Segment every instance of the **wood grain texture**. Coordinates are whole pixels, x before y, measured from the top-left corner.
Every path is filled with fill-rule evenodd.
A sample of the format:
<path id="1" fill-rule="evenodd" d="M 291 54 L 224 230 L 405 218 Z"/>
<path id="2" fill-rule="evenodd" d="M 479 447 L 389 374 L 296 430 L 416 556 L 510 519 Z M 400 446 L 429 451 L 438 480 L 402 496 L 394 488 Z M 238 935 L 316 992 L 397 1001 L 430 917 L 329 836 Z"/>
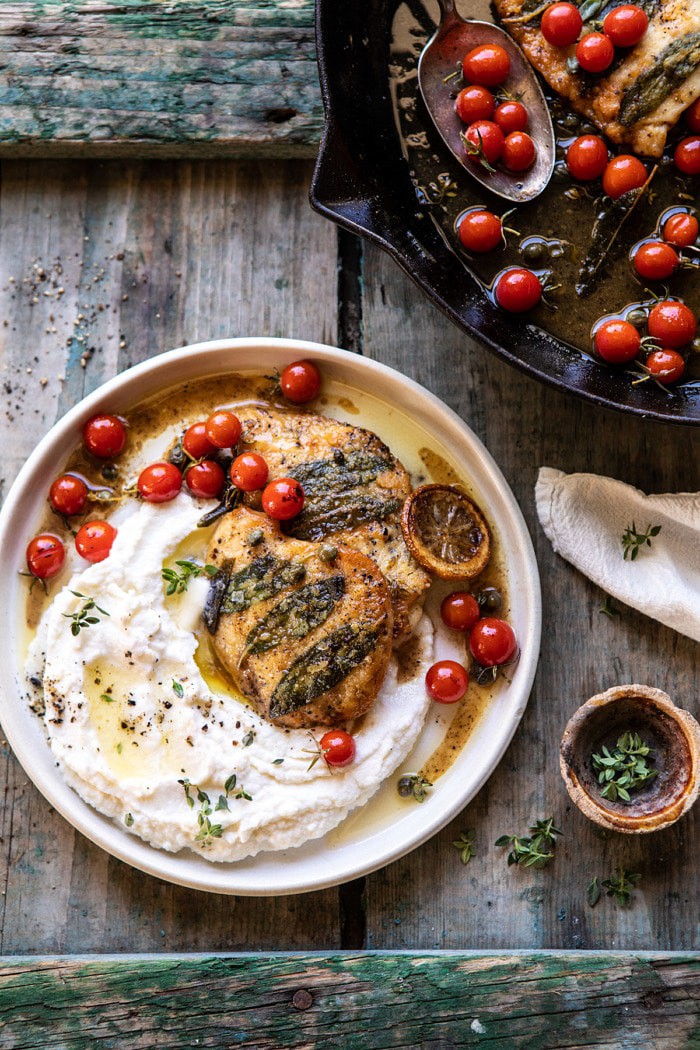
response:
<path id="1" fill-rule="evenodd" d="M 0 156 L 270 157 L 314 157 L 322 126 L 322 109 L 316 69 L 313 22 L 314 0 L 126 0 L 117 3 L 98 0 L 25 0 L 0 4 Z"/>
<path id="2" fill-rule="evenodd" d="M 5 1050 L 39 1046 L 61 1050 L 127 1045 L 134 1050 L 203 1047 L 308 1050 L 319 1046 L 378 1050 L 422 1047 L 442 1050 L 486 1044 L 495 1050 L 591 1048 L 610 1050 L 675 1050 L 699 1046 L 700 959 L 696 956 L 577 953 L 480 955 L 471 953 L 327 955 L 319 954 L 290 956 L 154 957 L 103 959 L 3 960 L 0 964 L 0 1041 Z"/>
<path id="3" fill-rule="evenodd" d="M 59 415 L 113 373 L 169 348 L 212 338 L 247 335 L 300 336 L 332 343 L 337 324 L 335 228 L 309 212 L 306 196 L 310 170 L 308 164 L 149 163 L 101 165 L 70 162 L 39 164 L 18 161 L 3 163 L 0 205 L 0 349 L 3 371 L 3 488 L 11 481 L 26 456 Z M 323 947 L 340 944 L 338 895 L 334 890 L 296 898 L 239 901 L 169 886 L 113 860 L 71 829 L 33 788 L 3 742 L 0 748 L 0 777 L 4 792 L 0 814 L 0 950 L 6 953 Z"/>
<path id="4" fill-rule="evenodd" d="M 671 828 L 647 837 L 612 835 L 602 838 L 571 803 L 558 770 L 558 746 L 567 719 L 586 698 L 614 684 L 632 681 L 657 686 L 699 716 L 700 669 L 698 644 L 621 605 L 621 617 L 611 620 L 600 612 L 606 595 L 553 552 L 536 519 L 533 487 L 539 465 L 614 476 L 650 492 L 700 491 L 700 435 L 693 431 L 668 428 L 599 409 L 540 385 L 503 364 L 443 318 L 384 254 L 370 246 L 364 254 L 362 316 L 365 353 L 413 377 L 446 401 L 481 437 L 506 476 L 524 513 L 535 546 L 543 589 L 543 636 L 539 668 L 526 714 L 496 773 L 460 818 L 412 855 L 367 878 L 367 947 L 392 949 L 419 946 L 426 948 L 696 948 L 700 945 L 698 851 L 700 843 L 700 808 Z M 500 834 L 524 834 L 532 820 L 552 815 L 564 833 L 552 866 L 542 871 L 506 867 L 506 850 L 493 846 Z M 586 902 L 586 886 L 595 874 L 607 878 L 618 863 L 643 876 L 632 907 L 623 910 L 606 897 L 592 910 Z M 465 868 L 451 842 L 470 827 L 476 829 L 477 857 Z"/>

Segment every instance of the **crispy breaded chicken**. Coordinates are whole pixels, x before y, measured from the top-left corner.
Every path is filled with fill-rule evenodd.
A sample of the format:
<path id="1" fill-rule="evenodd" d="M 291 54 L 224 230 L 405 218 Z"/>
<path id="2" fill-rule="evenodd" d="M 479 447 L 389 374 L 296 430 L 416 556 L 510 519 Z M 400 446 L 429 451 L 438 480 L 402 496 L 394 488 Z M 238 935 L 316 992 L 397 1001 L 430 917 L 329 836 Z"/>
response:
<path id="1" fill-rule="evenodd" d="M 270 467 L 270 478 L 291 476 L 300 482 L 305 492 L 305 505 L 300 515 L 284 526 L 284 532 L 299 539 L 316 541 L 328 538 L 334 543 L 345 544 L 372 559 L 386 578 L 393 607 L 395 640 L 399 642 L 411 632 L 411 609 L 421 600 L 431 579 L 407 550 L 401 530 L 401 509 L 412 488 L 408 473 L 383 442 L 372 432 L 327 417 L 305 412 L 287 412 L 270 407 L 249 406 L 236 410 L 243 425 L 242 448 L 261 452 Z"/>
<path id="2" fill-rule="evenodd" d="M 572 107 L 598 126 L 613 142 L 631 147 L 635 152 L 654 158 L 662 155 L 668 133 L 684 111 L 700 94 L 700 3 L 696 0 L 646 0 L 644 6 L 649 17 L 649 27 L 640 42 L 632 49 L 620 49 L 609 72 L 597 76 L 571 72 L 566 62 L 575 55 L 575 44 L 567 48 L 555 47 L 547 42 L 541 32 L 536 14 L 543 6 L 530 0 L 494 0 L 496 10 L 505 28 L 520 45 L 532 64 L 555 90 L 570 101 Z M 624 1 L 608 3 L 598 14 L 599 18 Z M 584 34 L 593 27 L 584 26 Z"/>
<path id="3" fill-rule="evenodd" d="M 207 560 L 220 570 L 211 582 L 205 617 L 218 657 L 242 692 L 269 721 L 284 727 L 337 726 L 364 714 L 376 699 L 392 654 L 392 605 L 384 577 L 371 558 L 338 543 L 316 543 L 283 536 L 278 524 L 263 514 L 241 507 L 224 516 L 210 543 Z"/>

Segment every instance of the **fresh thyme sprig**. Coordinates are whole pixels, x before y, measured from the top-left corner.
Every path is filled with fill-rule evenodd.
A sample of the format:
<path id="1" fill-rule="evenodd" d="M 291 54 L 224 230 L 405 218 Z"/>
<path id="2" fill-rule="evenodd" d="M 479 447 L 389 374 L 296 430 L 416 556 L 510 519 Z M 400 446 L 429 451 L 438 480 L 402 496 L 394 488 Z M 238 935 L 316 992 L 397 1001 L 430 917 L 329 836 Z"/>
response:
<path id="1" fill-rule="evenodd" d="M 537 821 L 528 829 L 531 834 L 527 837 L 522 837 L 507 835 L 500 836 L 496 841 L 495 846 L 511 846 L 508 856 L 508 865 L 521 865 L 525 867 L 545 868 L 554 858 L 554 848 L 557 836 L 563 835 L 561 831 L 553 825 L 553 817 Z"/>
<path id="2" fill-rule="evenodd" d="M 100 622 L 100 617 L 94 615 L 94 610 L 105 616 L 111 615 L 96 603 L 95 599 L 80 592 L 70 591 L 75 596 L 86 600 L 79 610 L 74 613 L 64 613 L 63 616 L 71 620 L 70 630 L 73 636 L 79 635 L 82 629 L 87 628 Z"/>
<path id="3" fill-rule="evenodd" d="M 641 874 L 627 872 L 625 868 L 620 865 L 615 870 L 612 875 L 601 883 L 603 889 L 605 889 L 607 896 L 614 897 L 616 903 L 622 907 L 628 906 L 631 901 L 634 891 L 641 878 Z"/>
<path id="4" fill-rule="evenodd" d="M 640 549 L 644 546 L 651 546 L 651 540 L 658 535 L 662 527 L 661 525 L 648 526 L 646 532 L 638 532 L 634 520 L 631 525 L 627 527 L 622 535 L 621 540 L 623 551 L 623 558 L 633 561 L 637 558 Z"/>
<path id="5" fill-rule="evenodd" d="M 647 758 L 652 752 L 650 746 L 644 742 L 638 734 L 627 732 L 618 737 L 616 746 L 611 753 L 606 746 L 602 746 L 602 753 L 592 754 L 593 769 L 598 772 L 598 783 L 604 785 L 601 791 L 603 797 L 613 802 L 619 799 L 626 803 L 631 801 L 630 792 L 640 789 L 657 775 L 657 770 L 647 766 Z"/>
<path id="6" fill-rule="evenodd" d="M 476 854 L 476 850 L 474 842 L 475 831 L 473 829 L 466 832 L 461 832 L 458 839 L 452 841 L 452 846 L 460 851 L 461 858 L 461 862 L 466 865 Z"/>
<path id="7" fill-rule="evenodd" d="M 179 560 L 174 563 L 180 567 L 180 572 L 170 568 L 162 568 L 162 578 L 168 585 L 166 589 L 166 596 L 186 592 L 191 578 L 197 578 L 204 574 L 210 577 L 216 575 L 218 570 L 215 566 L 207 564 L 203 566 L 188 560 Z"/>
<path id="8" fill-rule="evenodd" d="M 430 789 L 434 784 L 419 774 L 405 774 L 398 779 L 397 786 L 397 790 L 399 795 L 404 798 L 411 798 L 420 803 L 424 802 Z"/>
<path id="9" fill-rule="evenodd" d="M 190 808 L 194 808 L 195 800 L 190 791 L 195 790 L 199 808 L 197 815 L 199 830 L 194 841 L 201 842 L 203 846 L 210 844 L 213 839 L 222 837 L 223 831 L 223 826 L 219 824 L 212 824 L 210 817 L 213 811 L 229 810 L 228 797 L 252 801 L 252 797 L 242 786 L 233 794 L 236 787 L 237 779 L 236 774 L 231 774 L 224 784 L 224 794 L 220 794 L 217 804 L 212 808 L 210 797 L 197 785 L 192 783 L 186 778 L 178 780 L 183 788 L 187 802 Z"/>
<path id="10" fill-rule="evenodd" d="M 598 611 L 611 619 L 615 617 L 621 617 L 621 612 L 615 605 L 613 599 L 610 595 L 606 595 L 603 606 Z"/>

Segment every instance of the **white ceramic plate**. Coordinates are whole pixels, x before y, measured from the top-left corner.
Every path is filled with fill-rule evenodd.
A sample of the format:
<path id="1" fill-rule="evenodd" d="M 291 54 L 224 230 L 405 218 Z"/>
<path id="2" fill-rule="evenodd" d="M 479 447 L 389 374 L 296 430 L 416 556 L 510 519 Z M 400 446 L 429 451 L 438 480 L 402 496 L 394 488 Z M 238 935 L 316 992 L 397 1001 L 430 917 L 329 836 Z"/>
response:
<path id="1" fill-rule="evenodd" d="M 514 497 L 492 457 L 461 419 L 428 391 L 388 367 L 341 350 L 301 341 L 260 338 L 212 341 L 168 352 L 120 374 L 82 401 L 53 427 L 29 458 L 11 490 L 0 518 L 0 558 L 2 589 L 0 632 L 7 648 L 0 669 L 0 719 L 8 740 L 29 777 L 50 802 L 74 827 L 111 854 L 152 875 L 196 889 L 245 895 L 278 895 L 321 889 L 366 874 L 404 855 L 441 829 L 471 800 L 497 766 L 524 712 L 536 668 L 540 638 L 541 602 L 537 567 L 529 534 Z M 345 416 L 351 423 L 371 427 L 401 456 L 401 446 L 428 436 L 431 447 L 442 449 L 466 480 L 494 526 L 504 551 L 510 598 L 510 618 L 520 642 L 521 655 L 510 684 L 500 687 L 453 766 L 439 779 L 423 804 L 397 798 L 394 776 L 369 803 L 328 835 L 298 848 L 228 864 L 212 863 L 189 851 L 173 855 L 152 847 L 89 807 L 65 783 L 52 758 L 41 721 L 27 706 L 22 685 L 24 581 L 18 574 L 28 540 L 36 532 L 51 481 L 79 441 L 83 423 L 97 412 L 124 413 L 135 403 L 179 383 L 208 376 L 245 371 L 271 371 L 301 357 L 317 361 L 328 386 L 355 392 L 362 412 Z M 410 758 L 400 769 L 412 769 Z M 332 414 L 344 416 L 336 404 Z"/>

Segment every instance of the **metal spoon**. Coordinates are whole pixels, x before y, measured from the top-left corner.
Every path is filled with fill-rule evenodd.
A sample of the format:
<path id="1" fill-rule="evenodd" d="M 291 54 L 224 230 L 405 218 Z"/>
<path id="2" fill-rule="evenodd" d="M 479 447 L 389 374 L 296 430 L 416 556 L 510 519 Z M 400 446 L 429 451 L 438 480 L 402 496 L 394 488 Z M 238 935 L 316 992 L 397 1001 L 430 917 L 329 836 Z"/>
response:
<path id="1" fill-rule="evenodd" d="M 551 119 L 545 98 L 531 66 L 518 45 L 499 27 L 483 21 L 464 21 L 455 10 L 455 0 L 438 0 L 441 13 L 441 24 L 421 53 L 418 68 L 418 76 L 421 92 L 431 118 L 448 148 L 473 177 L 492 192 L 510 201 L 522 203 L 533 199 L 543 192 L 551 177 L 555 161 L 555 140 Z M 528 132 L 536 144 L 536 158 L 531 168 L 525 172 L 511 174 L 501 169 L 491 174 L 478 161 L 467 157 L 460 135 L 468 130 L 455 112 L 452 77 L 465 55 L 479 44 L 499 44 L 507 51 L 512 63 L 506 85 L 509 92 L 518 98 L 527 109 L 529 117 Z"/>

